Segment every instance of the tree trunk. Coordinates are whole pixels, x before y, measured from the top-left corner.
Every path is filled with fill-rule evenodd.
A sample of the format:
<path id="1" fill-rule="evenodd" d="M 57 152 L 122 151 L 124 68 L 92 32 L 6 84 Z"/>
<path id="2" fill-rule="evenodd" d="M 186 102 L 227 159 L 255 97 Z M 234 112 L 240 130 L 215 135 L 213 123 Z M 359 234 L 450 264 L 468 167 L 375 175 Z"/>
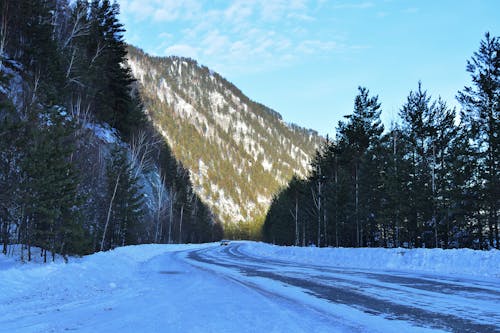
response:
<path id="1" fill-rule="evenodd" d="M 435 248 L 438 248 L 438 224 L 437 213 L 436 186 L 436 174 L 435 170 L 436 162 L 436 148 L 434 143 L 433 146 L 433 163 L 431 177 L 432 175 L 432 196 L 433 214 L 432 218 L 434 226 L 435 246 Z"/>
<path id="2" fill-rule="evenodd" d="M 173 221 L 173 205 L 174 201 L 173 188 L 171 188 L 171 192 L 170 209 L 169 221 L 168 240 L 168 244 L 171 244 L 172 242 L 171 234 Z"/>
<path id="3" fill-rule="evenodd" d="M 360 234 L 359 215 L 358 207 L 359 201 L 359 182 L 358 173 L 359 167 L 358 162 L 356 162 L 355 167 L 355 210 L 356 230 L 356 243 L 357 247 L 360 247 Z"/>
<path id="4" fill-rule="evenodd" d="M 328 246 L 329 245 L 328 242 L 327 225 L 327 210 L 325 207 L 323 210 L 323 218 L 324 240 L 324 246 Z"/>
<path id="5" fill-rule="evenodd" d="M 10 222 L 9 224 L 7 215 L 5 215 L 2 224 L 2 229 L 3 247 L 2 252 L 5 256 L 7 254 L 7 250 L 9 242 L 9 236 Z M 5 213 L 7 213 L 7 209 L 5 209 Z"/>
<path id="6" fill-rule="evenodd" d="M 115 185 L 112 197 L 111 198 L 108 210 L 107 217 L 103 234 L 100 247 L 100 251 L 103 251 L 104 245 L 104 243 L 108 227 L 110 219 L 113 202 L 116 195 L 118 184 L 119 184 L 120 174 L 118 174 Z"/>
<path id="7" fill-rule="evenodd" d="M 299 237 L 298 220 L 298 197 L 296 192 L 295 201 L 295 214 L 294 218 L 295 222 L 295 243 L 294 241 L 295 246 L 298 246 L 299 244 Z"/>
<path id="8" fill-rule="evenodd" d="M 337 156 L 335 156 L 335 177 L 334 175 L 335 183 L 335 232 L 335 241 L 336 247 L 339 247 L 338 225 L 338 171 Z"/>
<path id="9" fill-rule="evenodd" d="M 178 243 L 181 244 L 182 242 L 182 227 L 183 219 L 184 203 L 181 207 L 180 216 L 179 233 L 179 238 Z"/>
<path id="10" fill-rule="evenodd" d="M 317 207 L 318 211 L 318 226 L 317 243 L 317 247 L 320 247 L 321 243 L 320 244 L 321 238 L 321 179 L 319 179 L 318 182 L 318 203 Z"/>

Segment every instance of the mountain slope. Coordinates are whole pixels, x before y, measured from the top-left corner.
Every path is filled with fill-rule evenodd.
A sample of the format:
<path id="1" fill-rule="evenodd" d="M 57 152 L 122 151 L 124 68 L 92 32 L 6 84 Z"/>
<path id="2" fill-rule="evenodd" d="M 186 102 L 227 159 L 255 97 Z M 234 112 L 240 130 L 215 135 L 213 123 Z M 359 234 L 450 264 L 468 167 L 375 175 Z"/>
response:
<path id="1" fill-rule="evenodd" d="M 149 56 L 140 50 L 129 46 L 129 64 L 134 75 L 141 84 L 141 92 L 148 114 L 172 147 L 174 153 L 191 172 L 191 177 L 197 191 L 223 222 L 246 222 L 263 215 L 268 207 L 272 195 L 295 174 L 302 176 L 306 175 L 309 161 L 321 139 L 316 132 L 285 123 L 277 112 L 252 101 L 237 88 L 217 74 L 189 59 L 174 57 L 159 58 Z"/>

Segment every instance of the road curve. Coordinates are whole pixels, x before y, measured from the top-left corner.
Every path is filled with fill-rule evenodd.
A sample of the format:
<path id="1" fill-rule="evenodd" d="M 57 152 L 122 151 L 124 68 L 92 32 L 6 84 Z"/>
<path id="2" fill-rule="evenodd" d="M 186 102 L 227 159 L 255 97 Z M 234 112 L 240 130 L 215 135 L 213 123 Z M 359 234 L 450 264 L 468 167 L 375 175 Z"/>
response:
<path id="1" fill-rule="evenodd" d="M 393 320 L 405 321 L 416 327 L 422 327 L 454 332 L 500 332 L 500 286 L 486 281 L 446 277 L 429 274 L 418 274 L 403 272 L 372 271 L 294 263 L 289 261 L 260 258 L 245 251 L 245 243 L 234 242 L 227 246 L 214 247 L 190 251 L 185 258 L 193 265 L 213 270 L 220 274 L 225 274 L 241 283 L 265 290 L 267 284 L 261 282 L 266 280 L 278 283 L 286 287 L 297 287 L 308 297 L 322 299 L 333 305 L 344 305 L 365 313 Z M 273 290 L 276 296 L 287 298 L 287 293 L 280 293 Z M 331 315 L 335 315 L 333 306 Z"/>

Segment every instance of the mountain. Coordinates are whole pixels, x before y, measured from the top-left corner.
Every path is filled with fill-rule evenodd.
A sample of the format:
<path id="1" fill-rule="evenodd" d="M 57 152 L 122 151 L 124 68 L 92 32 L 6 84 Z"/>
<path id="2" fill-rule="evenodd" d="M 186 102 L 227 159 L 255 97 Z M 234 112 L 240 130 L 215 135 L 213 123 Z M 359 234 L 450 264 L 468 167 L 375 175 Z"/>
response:
<path id="1" fill-rule="evenodd" d="M 304 176 L 308 173 L 309 161 L 322 139 L 317 132 L 285 123 L 279 113 L 248 98 L 235 86 L 213 71 L 191 59 L 176 57 L 153 57 L 134 47 L 129 46 L 128 62 L 133 74 L 140 84 L 141 95 L 149 117 L 171 146 L 174 154 L 190 171 L 192 181 L 197 192 L 228 228 L 239 222 L 250 222 L 263 217 L 274 193 L 288 182 L 293 175 Z"/>

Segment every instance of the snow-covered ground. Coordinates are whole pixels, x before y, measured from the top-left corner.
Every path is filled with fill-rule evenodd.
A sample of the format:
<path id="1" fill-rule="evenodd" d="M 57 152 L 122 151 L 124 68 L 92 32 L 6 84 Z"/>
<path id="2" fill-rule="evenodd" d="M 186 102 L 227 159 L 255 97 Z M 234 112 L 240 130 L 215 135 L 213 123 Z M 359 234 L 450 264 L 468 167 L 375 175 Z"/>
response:
<path id="1" fill-rule="evenodd" d="M 399 270 L 448 274 L 483 276 L 500 278 L 500 251 L 496 250 L 486 251 L 479 251 L 468 249 L 425 249 L 419 248 L 413 249 L 395 248 L 391 249 L 379 248 L 338 248 L 292 247 L 275 246 L 262 243 L 247 243 L 241 249 L 250 255 L 267 258 L 289 260 L 300 263 L 334 266 L 334 267 L 393 270 Z"/>
<path id="2" fill-rule="evenodd" d="M 500 251 L 439 250 L 329 249 L 280 247 L 251 242 L 232 242 L 228 247 L 215 244 L 187 245 L 146 245 L 125 247 L 80 258 L 71 258 L 67 264 L 60 259 L 53 263 L 20 263 L 17 259 L 0 255 L 0 332 L 331 332 L 419 332 L 462 331 L 500 331 Z"/>

